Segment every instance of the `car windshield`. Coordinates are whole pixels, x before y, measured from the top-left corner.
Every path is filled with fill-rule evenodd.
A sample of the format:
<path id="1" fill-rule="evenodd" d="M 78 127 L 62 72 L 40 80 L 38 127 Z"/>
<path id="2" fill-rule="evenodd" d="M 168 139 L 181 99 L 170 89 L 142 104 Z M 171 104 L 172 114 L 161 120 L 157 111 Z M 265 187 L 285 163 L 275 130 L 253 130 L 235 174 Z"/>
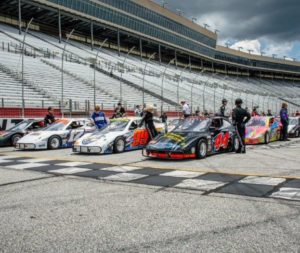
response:
<path id="1" fill-rule="evenodd" d="M 299 119 L 297 118 L 290 118 L 289 120 L 289 124 L 292 125 L 298 125 Z"/>
<path id="2" fill-rule="evenodd" d="M 60 121 L 56 121 L 58 122 L 52 124 L 43 130 L 48 131 L 59 131 L 64 130 L 68 122 L 62 121 L 64 122 Z"/>
<path id="3" fill-rule="evenodd" d="M 9 129 L 6 131 L 21 131 L 26 129 L 31 123 L 32 122 L 27 121 L 23 121 L 21 122 Z"/>
<path id="4" fill-rule="evenodd" d="M 100 130 L 101 134 L 115 131 L 123 131 L 127 126 L 129 122 L 129 120 L 112 120 L 107 126 Z"/>
<path id="5" fill-rule="evenodd" d="M 208 123 L 210 121 L 206 119 L 204 120 L 198 119 L 194 119 L 190 118 L 192 119 L 187 119 L 182 122 L 178 123 L 180 124 L 171 132 L 199 132 L 204 130 L 208 127 Z"/>
<path id="6" fill-rule="evenodd" d="M 247 123 L 247 127 L 251 127 L 262 126 L 266 126 L 267 122 L 267 119 L 265 118 L 251 118 L 251 120 Z"/>

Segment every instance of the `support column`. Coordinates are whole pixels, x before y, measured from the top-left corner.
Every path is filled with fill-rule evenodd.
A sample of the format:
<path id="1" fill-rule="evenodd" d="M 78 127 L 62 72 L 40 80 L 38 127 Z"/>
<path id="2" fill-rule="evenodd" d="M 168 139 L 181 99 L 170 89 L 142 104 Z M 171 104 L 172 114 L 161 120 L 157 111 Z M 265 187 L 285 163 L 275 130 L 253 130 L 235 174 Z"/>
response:
<path id="1" fill-rule="evenodd" d="M 20 36 L 22 32 L 22 20 L 21 5 L 21 0 L 19 0 L 18 3 L 18 20 L 19 32 Z"/>
<path id="2" fill-rule="evenodd" d="M 59 43 L 63 42 L 62 41 L 62 36 L 61 21 L 61 12 L 59 8 L 58 13 L 58 22 L 59 36 Z"/>
<path id="3" fill-rule="evenodd" d="M 191 62 L 191 56 L 189 54 L 189 67 L 190 73 L 192 69 Z"/>
<path id="4" fill-rule="evenodd" d="M 212 61 L 212 66 L 213 74 L 215 72 L 214 69 L 214 63 Z"/>
<path id="5" fill-rule="evenodd" d="M 225 74 L 228 75 L 228 71 L 226 63 L 225 66 Z"/>
<path id="6" fill-rule="evenodd" d="M 175 50 L 175 64 L 177 70 L 177 50 Z"/>
<path id="7" fill-rule="evenodd" d="M 139 38 L 139 42 L 140 56 L 140 60 L 142 61 L 143 54 L 142 41 L 141 37 Z"/>
<path id="8" fill-rule="evenodd" d="M 94 25 L 92 21 L 91 23 L 91 50 L 95 49 L 94 48 Z"/>
<path id="9" fill-rule="evenodd" d="M 201 59 L 201 69 L 202 71 L 204 67 L 203 64 L 203 59 Z"/>
<path id="10" fill-rule="evenodd" d="M 117 33 L 117 37 L 118 51 L 118 56 L 120 56 L 121 49 L 120 46 L 120 31 L 118 28 Z"/>
<path id="11" fill-rule="evenodd" d="M 159 63 L 160 65 L 162 61 L 161 56 L 161 46 L 159 43 L 158 48 L 159 59 Z"/>

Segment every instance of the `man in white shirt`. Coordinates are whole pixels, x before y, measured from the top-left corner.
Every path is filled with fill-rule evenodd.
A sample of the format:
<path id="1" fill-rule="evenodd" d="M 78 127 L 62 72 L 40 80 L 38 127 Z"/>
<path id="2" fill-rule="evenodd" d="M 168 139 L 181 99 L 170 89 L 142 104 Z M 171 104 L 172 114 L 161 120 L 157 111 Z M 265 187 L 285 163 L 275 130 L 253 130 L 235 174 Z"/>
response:
<path id="1" fill-rule="evenodd" d="M 184 101 L 181 101 L 182 109 L 182 114 L 184 118 L 187 118 L 191 116 L 191 110 L 189 106 L 186 102 L 187 101 L 182 100 Z"/>

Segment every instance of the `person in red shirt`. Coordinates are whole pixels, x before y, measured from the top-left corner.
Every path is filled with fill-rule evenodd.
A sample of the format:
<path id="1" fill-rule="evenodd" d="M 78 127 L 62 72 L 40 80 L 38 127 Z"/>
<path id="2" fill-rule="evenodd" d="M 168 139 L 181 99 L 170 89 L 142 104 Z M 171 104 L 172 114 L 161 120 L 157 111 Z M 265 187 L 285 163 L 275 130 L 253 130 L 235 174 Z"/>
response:
<path id="1" fill-rule="evenodd" d="M 257 109 L 258 108 L 254 107 L 252 112 L 251 115 L 252 117 L 259 116 L 259 112 L 258 114 Z"/>

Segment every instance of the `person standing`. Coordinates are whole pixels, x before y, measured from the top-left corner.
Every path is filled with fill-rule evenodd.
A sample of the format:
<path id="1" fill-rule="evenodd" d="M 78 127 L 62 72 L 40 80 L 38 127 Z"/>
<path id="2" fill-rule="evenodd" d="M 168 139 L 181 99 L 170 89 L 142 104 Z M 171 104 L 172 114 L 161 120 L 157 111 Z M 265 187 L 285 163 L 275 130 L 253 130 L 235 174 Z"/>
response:
<path id="1" fill-rule="evenodd" d="M 140 109 L 140 105 L 136 105 L 136 107 L 134 113 L 136 117 L 141 117 L 142 113 L 142 110 Z"/>
<path id="2" fill-rule="evenodd" d="M 258 114 L 257 109 L 256 107 L 253 107 L 252 114 L 251 115 L 252 117 L 259 116 L 259 112 Z"/>
<path id="3" fill-rule="evenodd" d="M 288 129 L 289 121 L 288 108 L 287 110 L 288 106 L 287 103 L 282 103 L 282 107 L 280 111 L 280 119 L 283 127 L 282 128 L 282 140 L 284 141 L 288 141 Z"/>
<path id="4" fill-rule="evenodd" d="M 267 116 L 273 116 L 271 110 L 272 109 L 268 109 L 267 114 Z"/>
<path id="5" fill-rule="evenodd" d="M 240 143 L 240 148 L 235 152 L 240 153 L 246 153 L 245 136 L 246 127 L 245 127 L 247 122 L 249 121 L 251 117 L 249 113 L 244 109 L 242 107 L 242 103 L 243 103 L 242 99 L 238 98 L 235 102 L 236 107 L 233 109 L 232 118 L 233 124 L 236 128 Z"/>
<path id="6" fill-rule="evenodd" d="M 189 106 L 186 102 L 187 101 L 183 100 L 181 101 L 182 109 L 182 114 L 184 118 L 187 118 L 191 116 L 191 110 Z"/>
<path id="7" fill-rule="evenodd" d="M 155 138 L 158 134 L 153 121 L 154 111 L 154 107 L 151 105 L 150 105 L 145 108 L 143 116 L 141 122 L 139 123 L 139 127 L 141 127 L 145 122 L 145 126 L 148 131 L 150 138 L 151 139 Z"/>
<path id="8" fill-rule="evenodd" d="M 98 129 L 102 129 L 104 127 L 108 124 L 105 114 L 105 113 L 100 111 L 100 107 L 101 106 L 97 105 L 95 106 L 95 110 L 91 116 L 92 119 L 94 123 Z"/>
<path id="9" fill-rule="evenodd" d="M 223 117 L 228 118 L 230 117 L 230 111 L 227 107 L 227 105 L 228 101 L 225 99 L 222 100 L 222 105 L 219 110 L 219 115 Z"/>
<path id="10" fill-rule="evenodd" d="M 162 123 L 167 123 L 168 116 L 167 116 L 166 112 L 163 112 L 160 117 Z"/>
<path id="11" fill-rule="evenodd" d="M 45 117 L 44 120 L 44 121 L 45 124 L 43 125 L 47 126 L 53 124 L 55 121 L 54 111 L 52 107 L 48 107 L 48 112 Z"/>

